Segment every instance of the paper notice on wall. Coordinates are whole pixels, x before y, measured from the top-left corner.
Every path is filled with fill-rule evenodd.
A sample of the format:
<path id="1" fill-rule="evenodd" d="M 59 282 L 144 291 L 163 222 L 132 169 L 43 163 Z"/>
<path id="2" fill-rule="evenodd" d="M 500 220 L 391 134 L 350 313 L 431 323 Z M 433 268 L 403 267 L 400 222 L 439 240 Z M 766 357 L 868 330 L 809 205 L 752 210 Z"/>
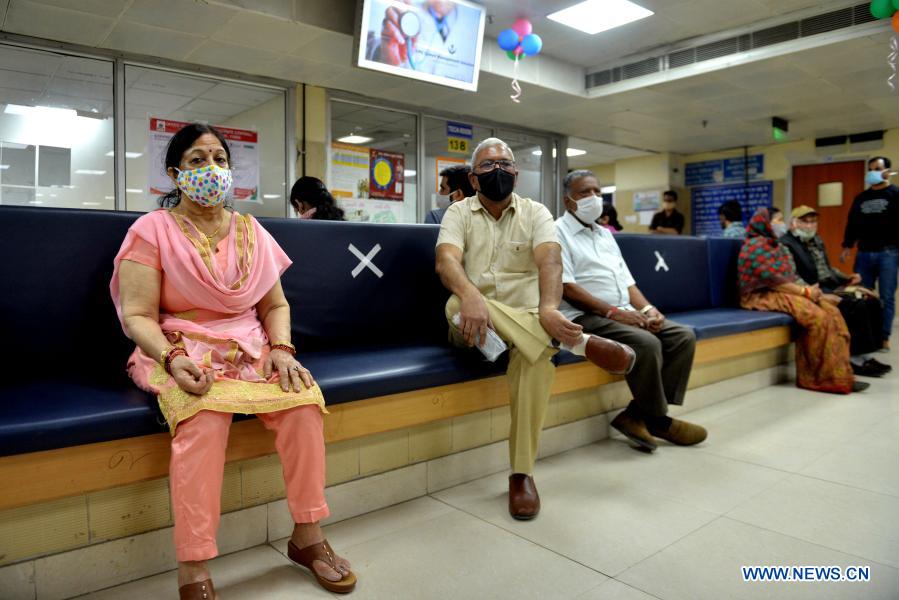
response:
<path id="1" fill-rule="evenodd" d="M 643 191 L 641 192 L 634 192 L 633 199 L 635 212 L 651 211 L 654 212 L 658 211 L 661 207 L 661 203 L 662 191 Z"/>
<path id="2" fill-rule="evenodd" d="M 259 191 L 259 148 L 258 133 L 254 131 L 220 126 L 215 125 L 216 129 L 221 132 L 228 143 L 231 157 L 233 181 L 230 197 L 236 201 L 262 203 Z M 174 134 L 189 123 L 161 118 L 149 117 L 149 183 L 148 187 L 150 195 L 162 196 L 172 190 L 174 185 L 170 177 L 166 174 L 164 164 L 167 147 Z"/>
<path id="3" fill-rule="evenodd" d="M 335 198 L 364 198 L 369 196 L 369 171 L 370 151 L 368 147 L 333 142 L 331 146 L 330 177 L 330 191 Z"/>
<path id="4" fill-rule="evenodd" d="M 624 217 L 625 223 L 630 224 L 636 224 L 638 220 L 638 219 L 637 215 L 627 215 Z"/>
<path id="5" fill-rule="evenodd" d="M 651 224 L 654 213 L 650 211 L 639 211 L 639 224 L 647 226 Z"/>
<path id="6" fill-rule="evenodd" d="M 404 201 L 404 154 L 374 149 L 370 149 L 369 197 L 374 198 L 398 201 Z"/>
<path id="7" fill-rule="evenodd" d="M 337 204 L 344 210 L 346 221 L 377 223 L 403 223 L 403 203 L 389 200 L 380 200 L 361 198 L 337 198 Z"/>

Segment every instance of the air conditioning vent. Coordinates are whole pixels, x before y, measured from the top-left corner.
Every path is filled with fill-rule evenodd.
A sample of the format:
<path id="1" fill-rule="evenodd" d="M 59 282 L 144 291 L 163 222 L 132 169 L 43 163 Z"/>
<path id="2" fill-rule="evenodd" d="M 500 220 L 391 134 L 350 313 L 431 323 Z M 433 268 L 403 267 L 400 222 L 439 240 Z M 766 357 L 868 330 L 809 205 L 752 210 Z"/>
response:
<path id="1" fill-rule="evenodd" d="M 696 61 L 698 62 L 712 59 L 737 53 L 739 50 L 739 39 L 735 37 L 696 47 Z"/>
<path id="2" fill-rule="evenodd" d="M 660 60 L 656 56 L 648 59 L 630 64 L 624 65 L 621 68 L 622 79 L 629 79 L 649 74 L 658 72 L 661 70 L 660 65 Z"/>
<path id="3" fill-rule="evenodd" d="M 853 22 L 853 8 L 848 8 L 832 12 L 805 19 L 800 22 L 800 32 L 803 37 L 832 31 L 852 26 Z"/>
<path id="4" fill-rule="evenodd" d="M 799 37 L 799 22 L 791 22 L 757 31 L 752 33 L 752 40 L 753 48 L 758 48 L 794 40 Z"/>
<path id="5" fill-rule="evenodd" d="M 587 89 L 594 88 L 663 71 L 685 67 L 700 62 L 731 55 L 747 52 L 751 50 L 877 21 L 870 13 L 869 2 L 836 10 L 796 21 L 762 29 L 735 37 L 675 51 L 667 55 L 654 56 L 646 59 L 597 72 L 587 74 L 585 80 Z"/>

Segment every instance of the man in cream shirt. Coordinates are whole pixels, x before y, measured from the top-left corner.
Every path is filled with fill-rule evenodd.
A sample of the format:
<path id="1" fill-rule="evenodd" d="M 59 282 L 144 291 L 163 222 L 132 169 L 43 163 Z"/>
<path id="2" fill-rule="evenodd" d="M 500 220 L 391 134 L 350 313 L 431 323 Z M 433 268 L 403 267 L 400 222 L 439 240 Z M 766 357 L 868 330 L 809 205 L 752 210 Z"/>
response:
<path id="1" fill-rule="evenodd" d="M 472 347 L 478 339 L 483 344 L 489 326 L 510 346 L 508 377 L 511 404 L 510 459 L 513 473 L 509 480 L 509 512 L 516 519 L 532 519 L 539 513 L 540 503 L 532 473 L 555 372 L 551 358 L 558 350 L 557 343 L 612 372 L 625 373 L 633 366 L 634 354 L 628 346 L 584 334 L 581 327 L 568 320 L 559 310 L 562 293 L 562 266 L 559 246 L 550 212 L 541 204 L 513 193 L 518 174 L 513 153 L 506 143 L 496 138 L 488 138 L 479 144 L 473 153 L 470 180 L 477 194 L 449 206 L 443 219 L 436 249 L 436 269 L 444 285 L 453 293 L 446 306 L 452 342 Z M 458 327 L 451 321 L 457 312 L 461 319 Z"/>
<path id="2" fill-rule="evenodd" d="M 669 321 L 640 293 L 611 232 L 595 223 L 603 211 L 599 183 L 592 171 L 578 170 L 568 174 L 564 181 L 566 214 L 555 222 L 562 249 L 564 300 L 561 305 L 562 313 L 586 331 L 629 345 L 637 353 L 636 364 L 626 379 L 634 398 L 625 410 L 610 423 L 643 450 L 651 452 L 658 447 L 654 438 L 661 438 L 678 445 L 692 445 L 702 442 L 707 436 L 705 428 L 666 416 L 668 404 L 679 405 L 683 403 L 695 351 L 695 334 L 687 327 Z"/>

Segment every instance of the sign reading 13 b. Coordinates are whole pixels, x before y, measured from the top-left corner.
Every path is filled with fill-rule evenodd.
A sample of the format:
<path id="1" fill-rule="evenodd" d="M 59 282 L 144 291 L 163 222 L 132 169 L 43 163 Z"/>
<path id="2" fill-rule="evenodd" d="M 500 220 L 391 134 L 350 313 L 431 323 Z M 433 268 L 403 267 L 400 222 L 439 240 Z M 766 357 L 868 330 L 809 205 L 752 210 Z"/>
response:
<path id="1" fill-rule="evenodd" d="M 465 153 L 469 153 L 469 140 L 461 138 L 448 138 L 448 152 Z"/>

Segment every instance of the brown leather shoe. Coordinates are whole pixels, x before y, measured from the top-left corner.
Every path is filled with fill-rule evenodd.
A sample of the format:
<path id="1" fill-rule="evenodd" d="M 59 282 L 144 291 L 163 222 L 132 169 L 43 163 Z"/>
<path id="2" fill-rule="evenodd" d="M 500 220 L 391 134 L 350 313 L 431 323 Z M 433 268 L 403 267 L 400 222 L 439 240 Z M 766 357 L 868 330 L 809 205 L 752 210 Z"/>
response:
<path id="1" fill-rule="evenodd" d="M 667 431 L 662 431 L 650 426 L 648 428 L 649 432 L 654 436 L 668 441 L 674 444 L 685 446 L 693 445 L 703 442 L 707 437 L 707 431 L 704 427 L 677 419 L 673 419 Z"/>
<path id="2" fill-rule="evenodd" d="M 187 584 L 178 588 L 180 600 L 215 600 L 216 596 L 211 578 L 203 581 Z"/>
<path id="3" fill-rule="evenodd" d="M 648 430 L 646 425 L 642 419 L 635 417 L 626 410 L 614 418 L 610 425 L 620 432 L 631 441 L 635 443 L 641 449 L 645 451 L 652 452 L 657 448 L 657 444 Z"/>
<path id="4" fill-rule="evenodd" d="M 518 473 L 514 473 L 509 478 L 509 511 L 511 516 L 518 520 L 529 520 L 535 518 L 538 514 L 540 510 L 540 501 L 536 486 L 532 476 Z"/>
<path id="5" fill-rule="evenodd" d="M 636 354 L 631 347 L 609 339 L 591 335 L 585 350 L 586 358 L 594 364 L 613 374 L 625 374 L 630 372 L 636 360 Z"/>

